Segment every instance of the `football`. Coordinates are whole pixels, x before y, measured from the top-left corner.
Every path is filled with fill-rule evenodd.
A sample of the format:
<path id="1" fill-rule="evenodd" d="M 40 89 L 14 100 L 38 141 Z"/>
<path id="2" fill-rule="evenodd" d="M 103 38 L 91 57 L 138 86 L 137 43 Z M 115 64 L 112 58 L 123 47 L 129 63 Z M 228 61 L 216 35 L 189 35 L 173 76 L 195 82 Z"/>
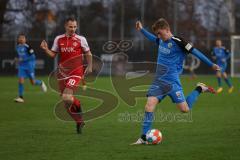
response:
<path id="1" fill-rule="evenodd" d="M 146 138 L 147 144 L 159 144 L 162 140 L 162 133 L 157 129 L 152 129 L 148 131 L 146 135 Z"/>

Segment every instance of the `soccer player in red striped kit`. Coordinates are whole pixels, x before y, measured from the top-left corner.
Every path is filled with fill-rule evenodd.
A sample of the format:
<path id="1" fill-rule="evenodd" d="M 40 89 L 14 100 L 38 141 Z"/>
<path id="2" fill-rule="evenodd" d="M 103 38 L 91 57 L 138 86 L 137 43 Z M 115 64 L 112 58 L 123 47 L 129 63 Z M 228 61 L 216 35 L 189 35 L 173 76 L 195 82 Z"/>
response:
<path id="1" fill-rule="evenodd" d="M 63 101 L 68 112 L 75 121 L 76 125 L 77 133 L 81 133 L 82 128 L 84 125 L 84 123 L 81 112 L 82 112 L 80 100 L 79 100 L 74 96 L 74 92 L 76 91 L 79 86 L 79 84 L 84 77 L 84 75 L 92 72 L 92 55 L 86 39 L 85 37 L 76 34 L 77 25 L 77 21 L 73 18 L 68 18 L 65 22 L 65 34 L 60 35 L 55 38 L 53 45 L 51 49 L 48 48 L 48 43 L 44 40 L 42 41 L 40 46 L 45 52 L 49 56 L 53 58 L 59 53 L 59 58 L 57 78 L 58 78 L 59 88 L 61 92 L 61 97 Z M 83 59 L 84 55 L 88 64 L 84 72 Z"/>

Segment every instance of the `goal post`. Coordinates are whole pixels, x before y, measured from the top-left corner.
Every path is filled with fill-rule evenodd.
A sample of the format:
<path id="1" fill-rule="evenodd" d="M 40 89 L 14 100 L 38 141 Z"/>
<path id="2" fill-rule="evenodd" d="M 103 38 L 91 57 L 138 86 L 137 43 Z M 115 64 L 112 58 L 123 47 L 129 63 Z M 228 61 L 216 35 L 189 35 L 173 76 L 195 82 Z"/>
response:
<path id="1" fill-rule="evenodd" d="M 235 36 L 231 36 L 231 76 L 234 77 L 240 77 L 240 35 L 233 35 Z"/>

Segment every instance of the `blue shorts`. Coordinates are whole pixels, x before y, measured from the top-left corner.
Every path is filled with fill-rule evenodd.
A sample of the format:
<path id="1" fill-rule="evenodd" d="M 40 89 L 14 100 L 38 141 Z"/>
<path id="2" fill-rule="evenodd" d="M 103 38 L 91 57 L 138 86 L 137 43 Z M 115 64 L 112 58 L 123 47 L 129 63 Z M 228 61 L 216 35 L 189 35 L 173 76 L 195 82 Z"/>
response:
<path id="1" fill-rule="evenodd" d="M 26 78 L 35 79 L 35 74 L 34 69 L 30 69 L 29 67 L 29 69 L 23 68 L 18 68 L 18 77 L 21 78 Z"/>
<path id="2" fill-rule="evenodd" d="M 222 64 L 218 64 L 221 69 L 221 73 L 227 72 L 226 71 L 227 67 L 227 63 L 220 63 Z"/>
<path id="3" fill-rule="evenodd" d="M 168 83 L 163 81 L 155 80 L 149 89 L 148 94 L 147 92 L 147 97 L 151 97 L 152 96 L 158 98 L 159 102 L 163 100 L 166 96 L 169 96 L 171 99 L 173 103 L 181 103 L 185 101 L 185 96 L 184 96 L 182 87 L 179 80 L 175 81 L 177 82 Z"/>

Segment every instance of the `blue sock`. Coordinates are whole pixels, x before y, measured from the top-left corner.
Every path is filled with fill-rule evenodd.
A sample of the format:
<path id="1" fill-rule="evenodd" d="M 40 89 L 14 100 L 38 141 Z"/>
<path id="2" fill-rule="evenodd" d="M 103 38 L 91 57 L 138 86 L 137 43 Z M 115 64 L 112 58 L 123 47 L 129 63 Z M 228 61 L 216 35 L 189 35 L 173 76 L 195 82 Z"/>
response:
<path id="1" fill-rule="evenodd" d="M 218 82 L 218 86 L 221 87 L 222 86 L 222 82 L 220 77 L 217 78 Z"/>
<path id="2" fill-rule="evenodd" d="M 21 97 L 23 97 L 24 87 L 22 83 L 18 83 L 18 89 L 19 97 L 23 98 Z"/>
<path id="3" fill-rule="evenodd" d="M 189 109 L 192 109 L 193 105 L 197 100 L 198 97 L 202 91 L 202 89 L 199 85 L 197 88 L 188 95 L 186 101 L 189 107 Z"/>
<path id="4" fill-rule="evenodd" d="M 154 116 L 153 112 L 145 112 L 143 124 L 142 129 L 142 135 L 146 135 L 146 134 L 148 131 L 149 129 L 150 131 L 153 120 Z"/>
<path id="5" fill-rule="evenodd" d="M 38 85 L 38 86 L 42 85 L 42 81 L 40 80 L 35 80 L 35 81 L 34 85 Z"/>
<path id="6" fill-rule="evenodd" d="M 228 79 L 230 78 L 226 78 L 224 79 L 228 86 L 228 87 L 232 87 L 232 84 L 230 80 Z"/>

